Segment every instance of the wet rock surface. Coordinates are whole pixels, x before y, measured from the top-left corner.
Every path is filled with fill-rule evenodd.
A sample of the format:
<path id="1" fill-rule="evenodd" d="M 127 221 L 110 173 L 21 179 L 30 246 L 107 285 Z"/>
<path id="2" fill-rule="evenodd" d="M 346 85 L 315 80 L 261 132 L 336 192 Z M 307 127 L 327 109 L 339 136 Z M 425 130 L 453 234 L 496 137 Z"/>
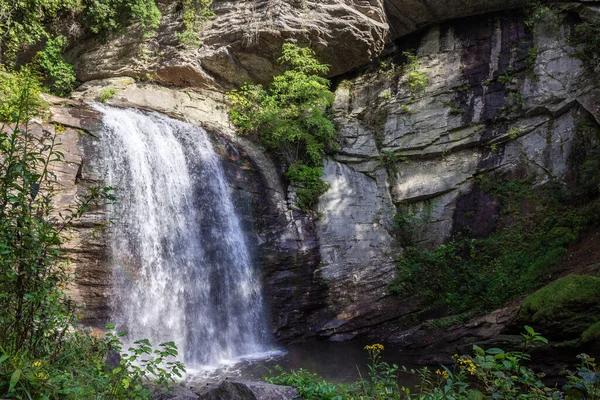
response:
<path id="1" fill-rule="evenodd" d="M 50 119 L 42 124 L 30 124 L 30 130 L 44 129 L 57 134 L 57 149 L 64 154 L 63 162 L 53 164 L 53 171 L 56 176 L 56 194 L 54 198 L 55 206 L 54 216 L 57 223 L 61 223 L 60 213 L 65 214 L 77 204 L 78 196 L 86 194 L 89 187 L 103 186 L 103 176 L 102 161 L 97 134 L 102 118 L 84 103 L 46 96 L 45 100 L 49 103 Z M 69 268 L 74 276 L 74 281 L 70 288 L 70 293 L 81 307 L 80 313 L 83 317 L 82 322 L 87 325 L 103 327 L 108 314 L 110 293 L 110 270 L 107 263 L 107 229 L 109 224 L 103 207 L 92 207 L 82 218 L 76 221 L 66 234 L 64 245 L 66 256 L 70 262 Z"/>

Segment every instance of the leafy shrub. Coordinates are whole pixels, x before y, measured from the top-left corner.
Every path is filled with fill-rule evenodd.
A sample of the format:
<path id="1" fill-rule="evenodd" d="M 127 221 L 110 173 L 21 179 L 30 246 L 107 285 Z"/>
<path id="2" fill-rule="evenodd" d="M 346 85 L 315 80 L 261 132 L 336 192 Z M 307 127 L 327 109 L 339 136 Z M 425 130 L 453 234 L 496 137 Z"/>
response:
<path id="1" fill-rule="evenodd" d="M 88 21 L 91 31 L 98 34 L 121 33 L 127 26 L 137 22 L 140 24 L 146 36 L 151 36 L 160 24 L 161 14 L 154 0 L 96 0 L 84 2 L 84 18 Z"/>
<path id="2" fill-rule="evenodd" d="M 31 117 L 38 116 L 46 105 L 40 98 L 41 86 L 38 78 L 30 69 L 25 67 L 17 72 L 8 72 L 0 65 L 0 99 L 0 121 L 9 122 L 23 121 L 26 116 Z"/>
<path id="3" fill-rule="evenodd" d="M 170 383 L 181 377 L 186 368 L 175 359 L 177 352 L 175 345 L 171 342 L 162 344 L 155 351 L 147 340 L 136 341 L 125 353 L 122 349 L 122 344 L 119 338 L 122 334 L 108 333 L 104 339 L 91 336 L 89 331 L 77 330 L 66 335 L 56 356 L 32 357 L 26 352 L 13 354 L 0 351 L 0 394 L 10 398 L 25 399 L 30 398 L 75 399 L 87 399 L 98 398 L 114 400 L 139 399 L 149 399 L 152 393 L 147 387 L 148 382 L 155 382 L 163 391 L 167 391 Z M 107 355 L 111 352 L 120 355 L 119 365 L 112 366 L 107 363 Z"/>
<path id="4" fill-rule="evenodd" d="M 472 237 L 469 231 L 460 233 L 450 241 L 431 251 L 426 251 L 416 244 L 414 238 L 420 226 L 420 217 L 404 212 L 397 215 L 398 231 L 406 248 L 397 263 L 398 277 L 390 286 L 391 292 L 404 295 L 417 294 L 432 305 L 449 305 L 450 311 L 458 313 L 468 310 L 488 310 L 502 305 L 507 301 L 535 290 L 546 282 L 550 270 L 561 262 L 570 244 L 579 237 L 579 232 L 591 221 L 587 205 L 573 207 L 576 202 L 560 188 L 552 184 L 533 190 L 529 180 L 506 180 L 481 176 L 477 180 L 481 189 L 499 201 L 505 218 L 501 219 L 495 230 L 486 237 Z M 594 161 L 583 162 L 586 172 L 582 177 L 579 187 L 589 180 L 593 191 L 597 177 Z M 536 204 L 535 209 L 522 213 L 523 204 Z M 572 192 L 580 193 L 576 187 Z M 589 151 L 591 157 L 596 153 Z"/>
<path id="5" fill-rule="evenodd" d="M 100 91 L 98 98 L 102 103 L 105 103 L 113 97 L 118 91 L 116 88 L 105 88 Z"/>
<path id="6" fill-rule="evenodd" d="M 567 395 L 566 399 L 579 399 L 596 400 L 600 399 L 600 375 L 595 362 L 595 359 L 585 354 L 581 354 L 576 357 L 581 360 L 575 371 L 566 370 L 565 372 L 567 377 L 568 383 L 563 389 Z"/>
<path id="7" fill-rule="evenodd" d="M 60 96 L 64 96 L 70 94 L 73 89 L 76 80 L 73 66 L 64 60 L 62 53 L 67 44 L 67 39 L 63 36 L 59 36 L 48 40 L 44 49 L 37 54 L 37 59 L 42 71 L 48 76 L 50 83 L 50 88 L 52 92 Z"/>
<path id="8" fill-rule="evenodd" d="M 320 178 L 323 174 L 323 167 L 311 167 L 301 164 L 295 164 L 290 166 L 286 175 L 289 181 L 294 183 L 296 185 L 297 205 L 304 210 L 309 210 L 315 207 L 319 196 L 325 192 L 329 186 Z"/>
<path id="9" fill-rule="evenodd" d="M 290 386 L 296 387 L 301 398 L 308 400 L 334 400 L 343 399 L 342 395 L 344 391 L 343 385 L 336 385 L 321 379 L 318 375 L 303 369 L 293 370 L 289 372 L 284 371 L 281 367 L 277 366 L 274 369 L 269 371 L 270 376 L 265 377 L 265 381 L 272 384 Z"/>
<path id="10" fill-rule="evenodd" d="M 313 206 L 327 187 L 320 177 L 322 163 L 321 159 L 327 149 L 337 149 L 335 129 L 329 111 L 335 95 L 329 90 L 330 82 L 318 75 L 327 73 L 328 67 L 317 60 L 313 51 L 286 42 L 283 46 L 279 61 L 290 68 L 282 74 L 275 76 L 267 91 L 260 85 L 245 84 L 241 89 L 229 93 L 228 98 L 231 106 L 230 118 L 241 134 L 256 134 L 267 148 L 274 151 L 283 162 L 291 166 L 287 174 L 288 180 L 299 187 L 299 206 L 305 208 Z"/>
<path id="11" fill-rule="evenodd" d="M 146 339 L 135 341 L 133 346 L 128 348 L 128 353 L 123 352 L 121 342 L 118 337 L 124 335 L 111 333 L 107 334 L 105 342 L 109 348 L 120 355 L 120 365 L 114 368 L 108 368 L 101 377 L 106 379 L 109 383 L 109 393 L 117 399 L 136 398 L 140 397 L 144 398 L 149 396 L 149 390 L 143 385 L 149 381 L 153 381 L 164 389 L 168 389 L 170 383 L 176 383 L 175 378 L 182 378 L 182 373 L 186 372 L 184 364 L 174 358 L 178 355 L 177 348 L 174 342 L 168 342 L 160 344 L 158 349 L 153 349 L 151 343 Z M 115 327 L 108 326 L 109 330 Z"/>
<path id="12" fill-rule="evenodd" d="M 404 52 L 403 55 L 408 58 L 408 63 L 405 67 L 406 75 L 412 97 L 414 97 L 420 93 L 424 91 L 427 86 L 428 80 L 427 76 L 421 71 L 420 63 L 418 57 L 414 53 L 410 52 Z"/>
<path id="13" fill-rule="evenodd" d="M 49 0 L 27 1 L 18 1 L 0 0 L 0 62 L 12 68 L 19 52 L 51 36 L 48 30 L 49 23 L 59 15 L 65 12 L 78 10 L 80 4 L 79 0 Z"/>
<path id="14" fill-rule="evenodd" d="M 43 45 L 43 49 L 37 53 L 37 67 L 46 77 L 52 92 L 59 95 L 67 95 L 72 91 L 75 81 L 73 67 L 65 61 L 62 54 L 68 45 L 67 39 L 61 33 L 69 30 L 61 28 L 75 18 L 85 21 L 84 26 L 96 34 L 122 33 L 126 27 L 134 23 L 139 23 L 146 37 L 153 34 L 160 25 L 161 14 L 154 0 L 48 0 L 22 1 L 0 0 L 0 63 L 7 71 L 12 72 L 20 55 L 19 64 L 23 64 L 31 61 L 31 50 L 36 50 Z"/>

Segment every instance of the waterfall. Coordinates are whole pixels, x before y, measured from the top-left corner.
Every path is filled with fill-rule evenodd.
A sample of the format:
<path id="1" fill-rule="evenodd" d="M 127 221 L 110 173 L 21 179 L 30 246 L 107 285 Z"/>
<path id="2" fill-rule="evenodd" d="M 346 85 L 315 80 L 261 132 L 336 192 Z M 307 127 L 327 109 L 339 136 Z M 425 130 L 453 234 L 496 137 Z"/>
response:
<path id="1" fill-rule="evenodd" d="M 189 367 L 214 365 L 265 350 L 266 326 L 261 296 L 260 283 L 253 265 L 220 161 L 206 132 L 201 128 L 163 116 L 130 109 L 119 109 L 101 105 L 93 106 L 103 114 L 102 144 L 107 166 L 106 184 L 116 188 L 117 203 L 109 207 L 109 215 L 114 222 L 110 236 L 110 250 L 113 269 L 113 319 L 118 329 L 127 331 L 129 340 L 148 338 L 154 345 L 174 340 Z"/>

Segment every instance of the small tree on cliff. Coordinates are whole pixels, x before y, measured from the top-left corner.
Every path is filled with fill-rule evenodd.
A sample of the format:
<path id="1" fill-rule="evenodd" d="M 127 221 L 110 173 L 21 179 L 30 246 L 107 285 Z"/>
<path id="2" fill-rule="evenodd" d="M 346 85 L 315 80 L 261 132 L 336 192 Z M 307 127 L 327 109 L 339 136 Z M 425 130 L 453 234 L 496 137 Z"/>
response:
<path id="1" fill-rule="evenodd" d="M 298 205 L 307 211 L 315 206 L 319 196 L 327 190 L 327 184 L 321 180 L 322 171 L 322 157 L 328 149 L 337 149 L 337 137 L 330 113 L 330 109 L 334 99 L 329 80 L 323 77 L 328 71 L 328 66 L 317 61 L 313 50 L 287 43 L 282 46 L 282 55 L 278 61 L 289 68 L 283 74 L 275 76 L 267 89 L 255 84 L 245 84 L 241 89 L 230 92 L 228 97 L 231 105 L 230 118 L 241 134 L 256 134 L 267 148 L 274 151 L 289 167 L 286 175 L 289 181 L 298 187 Z"/>

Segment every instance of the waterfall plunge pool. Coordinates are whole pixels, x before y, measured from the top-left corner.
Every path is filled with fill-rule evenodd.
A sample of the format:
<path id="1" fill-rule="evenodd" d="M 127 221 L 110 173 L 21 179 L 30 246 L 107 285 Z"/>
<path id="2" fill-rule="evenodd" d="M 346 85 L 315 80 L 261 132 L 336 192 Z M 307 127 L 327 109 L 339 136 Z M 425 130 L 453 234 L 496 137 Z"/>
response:
<path id="1" fill-rule="evenodd" d="M 360 341 L 337 342 L 319 341 L 305 343 L 279 346 L 266 353 L 250 355 L 237 360 L 231 360 L 226 364 L 200 369 L 189 369 L 185 384 L 194 387 L 199 387 L 206 384 L 220 381 L 226 378 L 234 378 L 255 381 L 262 381 L 276 365 L 287 371 L 292 369 L 297 370 L 301 368 L 317 374 L 325 380 L 336 383 L 350 383 L 368 375 L 368 355 L 363 346 L 371 343 Z M 385 362 L 409 368 L 419 368 L 427 366 L 438 368 L 437 356 L 432 356 L 431 352 L 419 351 L 409 351 L 397 345 L 385 344 L 385 349 L 382 355 Z M 400 373 L 401 385 L 413 386 L 417 381 L 412 375 Z"/>

